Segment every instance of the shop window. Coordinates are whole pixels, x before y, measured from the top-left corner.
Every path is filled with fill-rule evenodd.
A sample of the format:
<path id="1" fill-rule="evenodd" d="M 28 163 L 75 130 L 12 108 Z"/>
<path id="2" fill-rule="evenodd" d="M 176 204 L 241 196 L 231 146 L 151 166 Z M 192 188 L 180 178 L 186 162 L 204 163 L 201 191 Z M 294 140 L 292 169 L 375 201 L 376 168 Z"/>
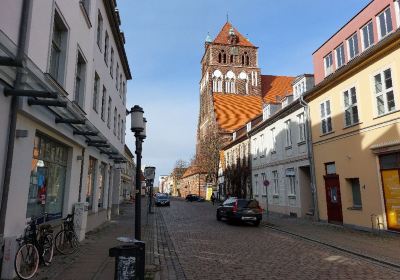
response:
<path id="1" fill-rule="evenodd" d="M 105 163 L 101 163 L 100 167 L 99 168 L 99 181 L 98 200 L 98 206 L 99 208 L 103 208 L 104 200 L 104 193 L 106 176 L 106 167 L 107 167 Z"/>
<path id="2" fill-rule="evenodd" d="M 96 164 L 97 160 L 95 158 L 91 157 L 89 157 L 88 175 L 87 184 L 86 201 L 88 204 L 88 208 L 90 211 L 93 207 L 93 194 L 95 185 L 96 177 Z"/>
<path id="3" fill-rule="evenodd" d="M 62 209 L 64 197 L 66 175 L 68 154 L 68 148 L 65 146 L 42 135 L 39 134 L 35 136 L 34 143 L 29 190 L 26 217 L 39 217 L 47 213 L 47 220 L 57 219 L 62 217 Z"/>

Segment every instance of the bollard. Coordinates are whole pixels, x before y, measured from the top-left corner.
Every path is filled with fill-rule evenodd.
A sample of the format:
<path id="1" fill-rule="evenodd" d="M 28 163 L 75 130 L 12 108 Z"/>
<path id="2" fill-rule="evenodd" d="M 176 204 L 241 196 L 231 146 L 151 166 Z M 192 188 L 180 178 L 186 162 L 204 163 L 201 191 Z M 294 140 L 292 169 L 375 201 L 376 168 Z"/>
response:
<path id="1" fill-rule="evenodd" d="M 145 243 L 140 241 L 136 241 L 130 244 L 117 246 L 109 249 L 109 257 L 115 257 L 115 269 L 114 280 L 144 280 L 145 268 Z"/>

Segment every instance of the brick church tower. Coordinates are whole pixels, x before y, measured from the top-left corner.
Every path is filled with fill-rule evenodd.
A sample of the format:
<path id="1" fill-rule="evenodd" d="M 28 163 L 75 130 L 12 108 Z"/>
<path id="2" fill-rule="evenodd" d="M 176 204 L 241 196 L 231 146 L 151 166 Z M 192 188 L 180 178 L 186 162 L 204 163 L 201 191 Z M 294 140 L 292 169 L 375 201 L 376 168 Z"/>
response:
<path id="1" fill-rule="evenodd" d="M 216 99 L 226 100 L 226 106 L 236 106 L 240 111 L 241 101 L 247 102 L 256 99 L 261 100 L 261 74 L 258 65 L 258 48 L 254 45 L 234 28 L 229 22 L 226 22 L 217 37 L 213 41 L 208 35 L 205 44 L 205 52 L 201 61 L 202 69 L 202 75 L 200 83 L 200 110 L 198 124 L 197 153 L 199 150 L 199 141 L 206 133 L 210 129 L 218 129 L 221 137 L 225 137 L 234 130 L 234 126 L 228 124 L 235 123 L 239 124 L 240 120 L 234 115 L 225 117 L 225 119 L 217 119 L 216 110 L 224 108 L 216 108 Z M 239 98 L 242 96 L 251 98 Z"/>

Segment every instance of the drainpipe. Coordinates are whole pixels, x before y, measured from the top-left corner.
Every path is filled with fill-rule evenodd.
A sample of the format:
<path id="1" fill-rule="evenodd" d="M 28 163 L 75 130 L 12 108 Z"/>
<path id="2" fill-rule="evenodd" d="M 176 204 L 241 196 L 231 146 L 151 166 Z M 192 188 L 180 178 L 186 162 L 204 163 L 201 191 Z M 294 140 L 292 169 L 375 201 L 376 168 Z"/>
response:
<path id="1" fill-rule="evenodd" d="M 3 187 L 1 198 L 0 215 L 0 234 L 4 235 L 5 220 L 8 202 L 8 198 L 12 171 L 13 157 L 14 148 L 17 117 L 17 113 L 19 102 L 19 96 L 12 96 L 10 107 L 9 122 L 9 126 L 8 143 L 6 157 Z M 17 54 L 15 59 L 18 65 L 22 65 L 25 59 L 26 43 L 27 39 L 28 23 L 30 12 L 30 8 L 31 0 L 24 0 L 21 13 L 21 17 L 19 31 L 18 45 Z M 22 80 L 24 73 L 24 69 L 20 67 L 17 69 L 16 78 L 14 82 L 14 89 L 22 89 Z"/>
<path id="2" fill-rule="evenodd" d="M 314 216 L 313 217 L 314 221 L 319 221 L 319 218 L 318 201 L 316 183 L 315 168 L 313 154 L 312 138 L 311 129 L 310 114 L 309 107 L 308 103 L 304 100 L 303 95 L 302 93 L 299 98 L 301 106 L 303 107 L 305 112 L 306 130 L 307 153 L 310 166 L 311 184 L 311 188 L 313 199 Z"/>

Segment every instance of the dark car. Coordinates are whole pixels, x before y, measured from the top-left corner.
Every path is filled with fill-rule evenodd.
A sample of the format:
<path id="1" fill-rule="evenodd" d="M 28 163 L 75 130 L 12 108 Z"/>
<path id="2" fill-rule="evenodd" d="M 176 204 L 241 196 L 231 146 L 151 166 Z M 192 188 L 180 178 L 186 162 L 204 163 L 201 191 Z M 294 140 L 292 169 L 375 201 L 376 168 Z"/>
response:
<path id="1" fill-rule="evenodd" d="M 204 202 L 205 200 L 204 198 L 194 194 L 188 194 L 185 199 L 187 200 L 185 201 L 194 202 L 192 201 L 200 202 Z"/>
<path id="2" fill-rule="evenodd" d="M 170 206 L 170 198 L 168 194 L 160 193 L 155 195 L 155 205 L 158 206 Z"/>
<path id="3" fill-rule="evenodd" d="M 250 222 L 256 226 L 258 226 L 262 219 L 262 210 L 257 200 L 251 199 L 242 199 L 233 197 L 226 200 L 217 208 L 216 217 L 218 221 L 225 219 L 229 222 L 238 221 L 246 222 Z"/>

